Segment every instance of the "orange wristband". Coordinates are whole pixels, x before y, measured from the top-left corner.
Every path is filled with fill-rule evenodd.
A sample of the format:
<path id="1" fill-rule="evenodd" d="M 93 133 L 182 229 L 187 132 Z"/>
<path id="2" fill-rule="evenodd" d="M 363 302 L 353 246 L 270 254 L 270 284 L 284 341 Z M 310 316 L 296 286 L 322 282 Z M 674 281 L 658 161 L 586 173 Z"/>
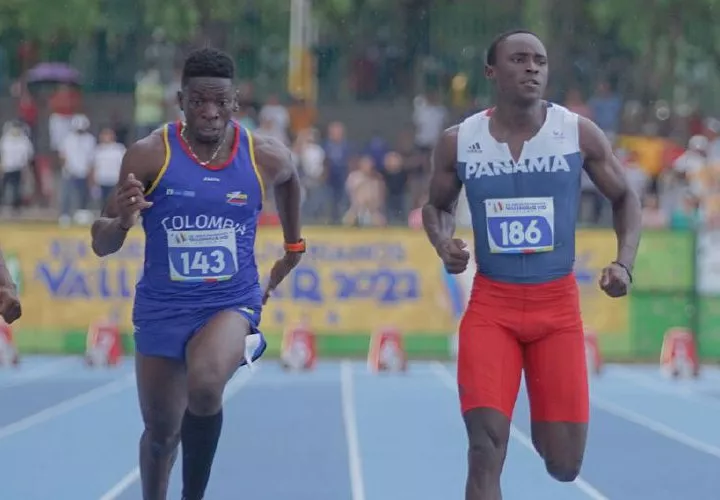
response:
<path id="1" fill-rule="evenodd" d="M 305 239 L 301 239 L 295 243 L 284 243 L 284 250 L 289 253 L 305 253 L 306 249 L 306 244 Z"/>

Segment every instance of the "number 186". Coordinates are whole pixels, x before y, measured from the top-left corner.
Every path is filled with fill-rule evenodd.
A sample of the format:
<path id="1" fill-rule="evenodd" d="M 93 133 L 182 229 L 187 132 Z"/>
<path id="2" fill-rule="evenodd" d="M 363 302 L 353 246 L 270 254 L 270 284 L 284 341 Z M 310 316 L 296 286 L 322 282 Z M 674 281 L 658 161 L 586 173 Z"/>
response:
<path id="1" fill-rule="evenodd" d="M 534 245 L 539 243 L 541 239 L 541 232 L 537 225 L 537 220 L 533 219 L 529 223 L 526 228 L 521 221 L 504 221 L 500 223 L 500 227 L 502 235 L 502 245 L 516 245 L 527 244 Z"/>

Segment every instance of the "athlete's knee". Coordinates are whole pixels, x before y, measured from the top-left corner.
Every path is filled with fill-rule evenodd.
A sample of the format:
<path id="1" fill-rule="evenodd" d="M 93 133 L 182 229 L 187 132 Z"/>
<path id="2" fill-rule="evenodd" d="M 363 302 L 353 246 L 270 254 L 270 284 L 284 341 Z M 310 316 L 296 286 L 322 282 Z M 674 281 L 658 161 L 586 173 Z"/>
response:
<path id="1" fill-rule="evenodd" d="M 224 384 L 221 380 L 217 380 L 213 377 L 204 377 L 189 384 L 188 393 L 188 405 L 192 413 L 198 415 L 211 415 L 217 413 L 222 405 L 222 399 Z"/>
<path id="2" fill-rule="evenodd" d="M 545 457 L 545 463 L 547 471 L 551 477 L 561 482 L 572 482 L 577 478 L 580 472 L 582 464 L 582 458 L 569 453 L 558 456 L 549 455 Z"/>
<path id="3" fill-rule="evenodd" d="M 582 466 L 586 437 L 587 426 L 583 423 L 537 422 L 532 422 L 532 436 L 533 444 L 545 463 L 547 471 L 554 479 L 563 482 L 573 482 L 579 474 Z"/>
<path id="4" fill-rule="evenodd" d="M 153 457 L 161 457 L 171 455 L 177 448 L 180 442 L 180 428 L 163 425 L 155 425 L 151 422 L 146 422 L 142 440 L 145 443 Z"/>
<path id="5" fill-rule="evenodd" d="M 509 436 L 509 420 L 502 414 L 493 410 L 483 409 L 476 409 L 466 412 L 465 418 L 469 442 L 468 457 L 471 474 L 476 473 L 481 473 L 488 470 L 499 470 L 505 458 Z"/>

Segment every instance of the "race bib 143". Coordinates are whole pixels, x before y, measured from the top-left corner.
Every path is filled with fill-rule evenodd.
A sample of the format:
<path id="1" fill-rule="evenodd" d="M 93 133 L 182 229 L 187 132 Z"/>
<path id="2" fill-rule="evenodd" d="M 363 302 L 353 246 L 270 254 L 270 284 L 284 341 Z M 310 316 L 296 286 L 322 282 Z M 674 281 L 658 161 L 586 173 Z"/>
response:
<path id="1" fill-rule="evenodd" d="M 231 278 L 238 271 L 236 235 L 233 227 L 213 230 L 167 231 L 168 243 L 168 253 L 171 281 L 192 281 L 225 280 Z"/>
<path id="2" fill-rule="evenodd" d="M 554 206 L 552 197 L 542 197 L 540 198 L 521 198 L 489 199 L 485 201 L 488 240 L 491 253 L 531 253 L 552 251 L 554 247 Z"/>

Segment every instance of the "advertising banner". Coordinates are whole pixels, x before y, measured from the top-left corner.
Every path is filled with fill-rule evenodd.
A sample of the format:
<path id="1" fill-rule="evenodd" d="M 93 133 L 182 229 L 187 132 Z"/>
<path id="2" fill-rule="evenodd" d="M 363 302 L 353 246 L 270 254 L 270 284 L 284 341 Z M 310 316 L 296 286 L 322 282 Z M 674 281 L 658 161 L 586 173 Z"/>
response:
<path id="1" fill-rule="evenodd" d="M 310 249 L 296 270 L 277 290 L 263 311 L 262 329 L 269 333 L 280 333 L 288 324 L 307 320 L 319 334 L 368 334 L 379 328 L 391 326 L 411 335 L 449 335 L 455 333 L 467 299 L 471 276 L 451 276 L 446 274 L 439 259 L 422 232 L 405 229 L 365 229 L 309 227 L 303 231 Z M 18 323 L 18 330 L 63 334 L 69 331 L 86 330 L 89 324 L 112 314 L 120 317 L 122 330 L 130 333 L 134 287 L 141 274 L 144 245 L 142 232 L 134 228 L 120 253 L 99 259 L 92 252 L 89 228 L 69 228 L 3 225 L 3 249 L 15 271 L 22 291 L 24 316 Z M 615 240 L 611 231 L 578 231 L 576 273 L 581 290 L 583 314 L 587 326 L 601 335 L 627 333 L 627 301 L 609 299 L 598 289 L 597 282 L 601 268 L 614 258 Z M 263 281 L 275 260 L 282 255 L 282 234 L 278 228 L 262 228 L 257 236 L 256 253 Z M 461 236 L 471 243 L 471 235 L 465 233 Z"/>

